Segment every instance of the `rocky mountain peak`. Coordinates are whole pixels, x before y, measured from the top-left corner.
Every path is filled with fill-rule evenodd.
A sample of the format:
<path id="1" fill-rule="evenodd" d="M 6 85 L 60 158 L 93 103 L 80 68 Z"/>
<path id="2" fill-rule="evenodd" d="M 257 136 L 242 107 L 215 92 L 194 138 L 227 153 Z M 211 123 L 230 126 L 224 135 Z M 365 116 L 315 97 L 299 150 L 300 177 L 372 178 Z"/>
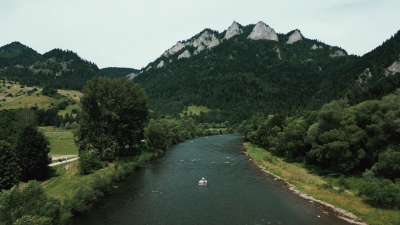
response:
<path id="1" fill-rule="evenodd" d="M 247 38 L 249 39 L 256 40 L 260 40 L 264 39 L 267 40 L 271 40 L 278 41 L 278 37 L 275 31 L 270 27 L 264 23 L 262 22 L 258 22 L 253 29 L 253 30 Z"/>
<path id="2" fill-rule="evenodd" d="M 225 34 L 225 37 L 224 38 L 228 40 L 230 38 L 236 35 L 243 33 L 243 31 L 239 26 L 239 24 L 235 21 L 233 21 L 232 25 L 229 27 Z"/>
<path id="3" fill-rule="evenodd" d="M 287 44 L 291 44 L 297 41 L 299 41 L 303 39 L 303 37 L 300 31 L 296 29 L 295 32 L 294 32 L 289 36 L 289 40 L 285 43 Z"/>

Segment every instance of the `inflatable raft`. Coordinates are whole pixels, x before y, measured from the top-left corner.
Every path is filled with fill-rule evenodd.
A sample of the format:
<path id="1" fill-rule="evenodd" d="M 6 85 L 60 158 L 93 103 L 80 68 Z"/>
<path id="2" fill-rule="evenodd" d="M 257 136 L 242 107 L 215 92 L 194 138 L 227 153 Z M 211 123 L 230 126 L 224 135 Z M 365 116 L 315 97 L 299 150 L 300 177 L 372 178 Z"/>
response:
<path id="1" fill-rule="evenodd" d="M 200 181 L 199 179 L 199 184 L 197 185 L 202 186 L 207 186 L 207 179 L 206 181 L 203 177 Z"/>

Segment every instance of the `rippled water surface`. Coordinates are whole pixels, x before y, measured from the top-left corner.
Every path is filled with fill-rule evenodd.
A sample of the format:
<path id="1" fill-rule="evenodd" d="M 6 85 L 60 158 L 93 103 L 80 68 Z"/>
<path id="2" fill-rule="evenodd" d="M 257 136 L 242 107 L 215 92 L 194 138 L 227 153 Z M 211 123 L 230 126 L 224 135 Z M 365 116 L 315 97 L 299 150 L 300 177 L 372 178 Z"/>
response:
<path id="1" fill-rule="evenodd" d="M 349 224 L 337 218 L 330 213 L 324 214 L 319 206 L 292 193 L 281 181 L 276 180 L 259 169 L 243 152 L 243 138 L 239 135 L 219 135 L 188 140 L 170 148 L 161 156 L 156 158 L 142 168 L 136 171 L 123 182 L 116 184 L 118 188 L 112 190 L 107 197 L 99 201 L 93 209 L 86 215 L 77 217 L 73 220 L 75 225 L 93 224 L 237 224 Z M 198 181 L 203 177 L 208 180 L 208 187 L 198 186 Z"/>

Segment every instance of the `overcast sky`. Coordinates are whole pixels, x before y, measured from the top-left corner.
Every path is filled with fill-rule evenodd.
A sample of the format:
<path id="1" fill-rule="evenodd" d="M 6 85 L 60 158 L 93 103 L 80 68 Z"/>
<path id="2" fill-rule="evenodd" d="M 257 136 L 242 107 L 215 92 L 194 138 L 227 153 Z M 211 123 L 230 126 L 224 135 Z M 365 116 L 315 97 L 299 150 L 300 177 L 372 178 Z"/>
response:
<path id="1" fill-rule="evenodd" d="M 96 63 L 99 68 L 112 67 L 126 67 L 140 69 L 157 58 L 178 41 L 190 38 L 205 28 L 209 28 L 221 32 L 227 29 L 234 20 L 242 25 L 255 24 L 259 21 L 263 21 L 278 33 L 287 33 L 298 28 L 306 38 L 320 40 L 329 45 L 342 47 L 350 54 L 363 55 L 383 43 L 400 29 L 400 0 L 308 0 L 304 1 L 294 0 L 271 1 L 267 0 L 204 0 L 200 1 L 180 0 L 116 0 L 110 1 L 96 0 L 0 0 L 0 47 L 17 40 L 42 54 L 56 48 L 72 50 L 84 59 Z"/>

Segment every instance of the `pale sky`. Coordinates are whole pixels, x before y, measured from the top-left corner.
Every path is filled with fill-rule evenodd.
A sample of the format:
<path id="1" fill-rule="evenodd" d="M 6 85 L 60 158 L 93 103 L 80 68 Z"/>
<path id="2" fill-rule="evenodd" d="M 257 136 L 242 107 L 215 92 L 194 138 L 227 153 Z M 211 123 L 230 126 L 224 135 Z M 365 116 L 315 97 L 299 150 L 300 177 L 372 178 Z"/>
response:
<path id="1" fill-rule="evenodd" d="M 298 28 L 305 38 L 317 39 L 329 45 L 343 47 L 349 54 L 362 55 L 374 49 L 397 32 L 400 28 L 400 0 L 282 0 L 278 1 L 264 0 L 204 0 L 200 1 L 180 0 L 115 0 L 111 1 L 99 0 L 0 0 L 0 47 L 17 40 L 42 54 L 56 48 L 75 51 L 82 58 L 97 64 L 99 68 L 112 67 L 126 67 L 140 69 L 156 59 L 178 41 L 190 38 L 205 28 L 209 28 L 222 32 L 228 28 L 234 20 L 244 26 L 262 21 L 271 27 L 278 33 L 287 33 Z"/>

